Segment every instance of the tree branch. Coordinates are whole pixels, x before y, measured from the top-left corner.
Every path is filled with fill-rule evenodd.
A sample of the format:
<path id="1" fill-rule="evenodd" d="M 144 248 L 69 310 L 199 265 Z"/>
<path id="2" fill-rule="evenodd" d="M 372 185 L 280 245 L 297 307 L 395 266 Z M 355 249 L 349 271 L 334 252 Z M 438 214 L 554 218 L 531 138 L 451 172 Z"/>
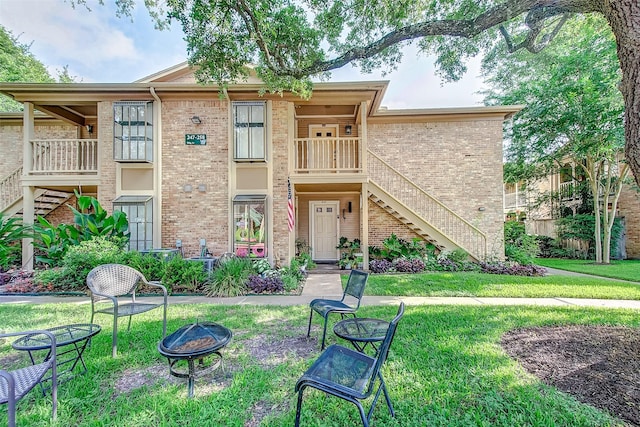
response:
<path id="1" fill-rule="evenodd" d="M 600 11 L 602 5 L 589 0 L 510 0 L 491 8 L 485 12 L 472 19 L 462 20 L 437 20 L 407 26 L 391 32 L 364 47 L 357 47 L 350 49 L 340 56 L 330 60 L 317 62 L 307 67 L 294 70 L 278 70 L 275 74 L 312 75 L 339 68 L 353 61 L 371 57 L 400 42 L 422 37 L 444 35 L 458 37 L 471 38 L 486 30 L 497 26 L 525 13 L 529 13 L 528 18 L 534 27 L 543 20 L 555 16 L 576 12 L 586 13 Z M 554 29 L 553 36 L 558 32 Z"/>

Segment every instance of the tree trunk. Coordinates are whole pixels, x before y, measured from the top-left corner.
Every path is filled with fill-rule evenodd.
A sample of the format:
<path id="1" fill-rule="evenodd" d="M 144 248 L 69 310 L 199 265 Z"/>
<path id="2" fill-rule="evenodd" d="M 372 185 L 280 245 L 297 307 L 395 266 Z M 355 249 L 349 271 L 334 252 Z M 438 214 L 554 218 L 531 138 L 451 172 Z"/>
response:
<path id="1" fill-rule="evenodd" d="M 617 39 L 617 51 L 622 73 L 622 81 L 620 87 L 625 103 L 625 156 L 637 184 L 640 185 L 640 2 L 636 0 L 605 0 L 604 13 Z"/>

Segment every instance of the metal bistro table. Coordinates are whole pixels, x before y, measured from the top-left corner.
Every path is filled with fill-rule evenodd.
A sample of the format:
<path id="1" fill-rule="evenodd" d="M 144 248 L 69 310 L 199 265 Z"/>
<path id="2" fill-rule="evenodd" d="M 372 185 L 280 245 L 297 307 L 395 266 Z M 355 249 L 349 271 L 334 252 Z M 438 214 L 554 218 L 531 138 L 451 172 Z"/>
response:
<path id="1" fill-rule="evenodd" d="M 101 331 L 101 327 L 96 324 L 71 324 L 45 329 L 54 335 L 56 340 L 56 365 L 58 368 L 58 382 L 66 381 L 74 377 L 73 372 L 75 368 L 81 366 L 83 369 L 75 374 L 83 373 L 87 371 L 86 365 L 83 359 L 83 354 L 90 339 Z M 49 338 L 45 335 L 41 334 L 31 334 L 23 337 L 15 341 L 12 345 L 14 349 L 28 352 L 31 362 L 35 365 L 39 363 L 37 356 L 39 351 L 48 350 L 44 358 L 45 361 L 51 357 L 51 346 Z M 51 376 L 43 379 L 40 383 L 43 394 L 46 390 L 42 382 L 51 381 Z"/>
<path id="2" fill-rule="evenodd" d="M 168 359 L 170 372 L 174 376 L 181 378 L 188 378 L 188 398 L 193 397 L 195 377 L 216 369 L 222 363 L 222 355 L 220 351 L 232 340 L 232 332 L 224 326 L 210 322 L 197 322 L 182 327 L 159 342 L 158 347 L 160 354 Z M 182 360 L 187 360 L 188 370 L 177 369 L 176 364 Z M 209 366 L 205 366 L 204 358 L 213 354 L 217 357 Z M 196 359 L 199 363 L 196 368 Z"/>
<path id="3" fill-rule="evenodd" d="M 360 352 L 364 353 L 367 346 L 370 345 L 375 351 L 377 356 L 378 349 L 377 344 L 384 341 L 389 326 L 389 322 L 383 320 L 370 318 L 350 318 L 339 321 L 334 327 L 334 333 L 339 337 L 348 341 Z"/>

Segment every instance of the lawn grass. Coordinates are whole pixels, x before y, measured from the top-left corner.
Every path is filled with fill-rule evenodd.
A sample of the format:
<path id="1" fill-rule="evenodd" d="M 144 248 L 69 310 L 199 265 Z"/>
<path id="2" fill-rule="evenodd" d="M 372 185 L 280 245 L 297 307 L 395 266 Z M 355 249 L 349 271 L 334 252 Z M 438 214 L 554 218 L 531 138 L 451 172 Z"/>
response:
<path id="1" fill-rule="evenodd" d="M 308 344 L 305 337 L 309 310 L 307 306 L 278 307 L 263 306 L 174 305 L 169 310 L 168 332 L 197 319 L 220 322 L 234 331 L 234 339 L 224 350 L 224 369 L 195 381 L 195 398 L 186 398 L 186 380 L 167 380 L 168 362 L 156 351 L 162 328 L 157 313 L 149 312 L 135 317 L 130 331 L 119 329 L 119 358 L 111 359 L 111 319 L 107 316 L 95 319 L 104 326 L 84 355 L 89 371 L 59 386 L 59 409 L 57 423 L 50 420 L 51 402 L 35 390 L 18 404 L 18 425 L 40 426 L 292 426 L 295 415 L 295 382 L 319 354 L 320 321 L 314 322 L 310 352 L 293 353 L 294 345 Z M 636 311 L 564 307 L 430 306 L 408 306 L 383 372 L 396 412 L 396 419 L 390 418 L 382 398 L 372 417 L 375 426 L 623 426 L 605 413 L 541 383 L 506 355 L 499 344 L 501 335 L 511 329 L 530 326 L 574 324 L 625 325 L 638 328 L 640 321 Z M 88 306 L 61 303 L 53 305 L 0 305 L 3 330 L 10 331 L 49 327 L 61 324 L 88 321 Z M 311 391 L 305 393 L 301 425 L 326 426 L 360 425 L 358 413 L 352 404 Z M 395 306 L 365 306 L 360 309 L 361 316 L 391 319 L 397 310 Z M 16 361 L 6 356 L 12 351 L 8 343 L 0 344 L 0 359 L 2 366 Z M 141 373 L 147 384 L 138 388 L 133 380 Z M 0 412 L 0 425 L 6 424 L 6 409 Z M 333 334 L 328 334 L 329 344 L 338 341 Z"/>
<path id="2" fill-rule="evenodd" d="M 588 260 L 562 259 L 550 258 L 538 258 L 535 263 L 541 266 L 582 273 L 611 278 L 640 282 L 640 260 L 614 260 L 609 264 L 596 264 L 592 261 Z"/>
<path id="3" fill-rule="evenodd" d="M 394 296 L 450 297 L 455 296 L 475 297 L 554 298 L 552 297 L 640 300 L 640 285 L 636 283 L 621 282 L 598 278 L 553 275 L 541 277 L 530 277 L 461 272 L 434 272 L 414 274 L 370 274 L 365 295 Z M 346 276 L 342 279 L 346 284 Z"/>

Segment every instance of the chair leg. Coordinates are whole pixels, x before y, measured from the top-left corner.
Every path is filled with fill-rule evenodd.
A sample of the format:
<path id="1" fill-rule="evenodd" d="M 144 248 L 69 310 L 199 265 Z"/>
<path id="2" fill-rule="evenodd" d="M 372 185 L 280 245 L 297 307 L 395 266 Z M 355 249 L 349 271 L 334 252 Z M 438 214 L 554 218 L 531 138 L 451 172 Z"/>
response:
<path id="1" fill-rule="evenodd" d="M 130 331 L 131 322 L 132 318 L 132 316 L 129 316 L 128 327 L 127 331 Z"/>
<path id="2" fill-rule="evenodd" d="M 295 427 L 299 427 L 300 423 L 301 412 L 301 408 L 303 396 L 304 386 L 303 386 L 299 389 L 298 394 L 298 396 L 296 414 L 295 423 Z"/>
<path id="3" fill-rule="evenodd" d="M 115 358 L 117 353 L 117 323 L 118 317 L 114 315 L 113 326 L 112 349 L 112 357 Z"/>
<path id="4" fill-rule="evenodd" d="M 6 387 L 7 387 L 8 421 L 8 427 L 15 427 L 16 423 L 16 413 L 15 390 L 15 381 L 14 377 L 10 374 L 4 371 L 0 371 L 0 375 L 7 384 Z"/>
<path id="5" fill-rule="evenodd" d="M 308 327 L 307 337 L 311 336 L 310 335 L 311 321 L 312 323 L 313 311 L 315 310 L 311 309 L 310 308 L 310 313 Z"/>
<path id="6" fill-rule="evenodd" d="M 327 326 L 328 322 L 328 313 L 326 317 L 324 317 L 324 323 L 322 339 L 321 346 L 321 351 L 324 350 L 325 346 L 325 342 Z"/>

